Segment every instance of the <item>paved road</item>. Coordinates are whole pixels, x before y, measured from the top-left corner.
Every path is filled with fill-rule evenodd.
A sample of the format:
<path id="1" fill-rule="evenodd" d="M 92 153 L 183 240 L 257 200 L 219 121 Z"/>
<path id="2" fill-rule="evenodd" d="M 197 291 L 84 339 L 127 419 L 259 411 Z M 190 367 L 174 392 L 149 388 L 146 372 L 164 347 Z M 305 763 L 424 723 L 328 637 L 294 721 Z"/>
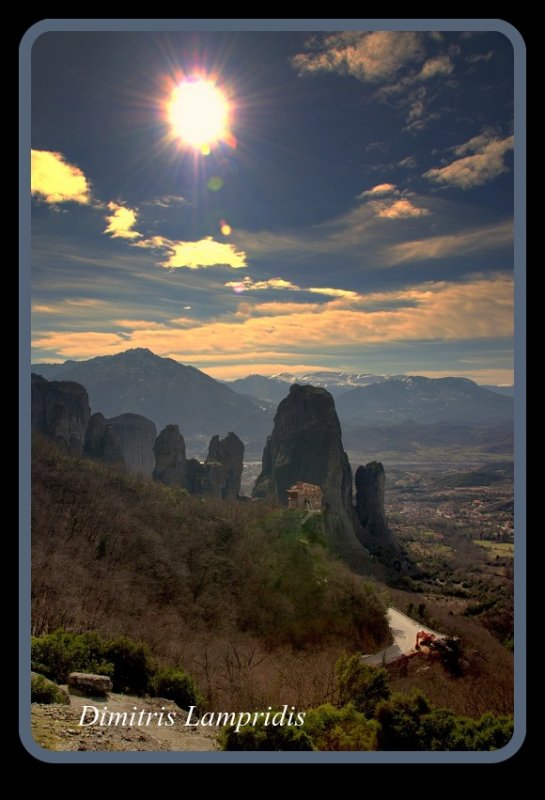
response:
<path id="1" fill-rule="evenodd" d="M 433 634 L 438 638 L 445 638 L 443 634 L 434 631 L 409 617 L 394 607 L 389 607 L 387 614 L 390 628 L 394 641 L 392 645 L 376 654 L 361 656 L 365 663 L 371 666 L 380 666 L 391 663 L 407 655 L 415 653 L 416 634 L 421 630 Z"/>

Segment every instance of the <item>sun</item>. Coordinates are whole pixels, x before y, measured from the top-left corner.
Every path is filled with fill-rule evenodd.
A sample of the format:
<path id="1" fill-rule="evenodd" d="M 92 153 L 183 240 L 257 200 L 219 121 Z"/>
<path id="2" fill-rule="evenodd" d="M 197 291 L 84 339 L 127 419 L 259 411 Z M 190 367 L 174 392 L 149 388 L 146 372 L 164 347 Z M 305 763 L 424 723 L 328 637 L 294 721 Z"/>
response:
<path id="1" fill-rule="evenodd" d="M 199 78 L 195 79 L 184 80 L 173 89 L 168 108 L 168 117 L 172 127 L 172 133 L 185 144 L 199 150 L 206 155 L 210 152 L 211 146 L 222 140 L 229 140 L 229 105 L 224 94 L 212 81 Z"/>

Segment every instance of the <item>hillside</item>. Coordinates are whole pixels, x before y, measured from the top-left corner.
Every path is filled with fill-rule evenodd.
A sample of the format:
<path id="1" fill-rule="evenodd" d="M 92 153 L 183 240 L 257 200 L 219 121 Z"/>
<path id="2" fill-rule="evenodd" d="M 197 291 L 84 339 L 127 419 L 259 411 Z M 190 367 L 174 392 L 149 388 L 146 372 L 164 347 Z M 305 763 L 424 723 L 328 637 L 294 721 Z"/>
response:
<path id="1" fill-rule="evenodd" d="M 138 348 L 111 356 L 103 356 L 84 361 L 68 361 L 62 364 L 33 364 L 32 371 L 50 380 L 74 381 L 84 386 L 88 393 L 92 412 L 100 411 L 106 417 L 114 417 L 128 412 L 144 416 L 153 421 L 159 431 L 169 424 L 178 424 L 192 453 L 204 454 L 212 435 L 235 431 L 244 440 L 248 454 L 261 452 L 265 439 L 272 427 L 272 412 L 270 406 L 252 398 L 242 396 L 194 367 L 183 365 L 169 358 L 162 358 L 145 349 Z"/>
<path id="2" fill-rule="evenodd" d="M 174 662 L 181 660 L 215 701 L 219 684 L 224 686 L 220 700 L 243 708 L 252 683 L 242 689 L 235 679 L 252 653 L 262 652 L 265 673 L 251 673 L 263 683 L 266 703 L 279 701 L 271 682 L 276 672 L 271 664 L 293 650 L 304 653 L 307 666 L 315 659 L 334 658 L 345 648 L 372 653 L 389 637 L 384 604 L 371 586 L 329 555 L 323 545 L 319 526 L 301 526 L 301 512 L 274 510 L 265 503 L 232 503 L 211 501 L 99 464 L 61 454 L 50 441 L 35 439 L 33 455 L 32 502 L 33 584 L 33 633 L 39 635 L 62 626 L 74 631 L 95 630 L 106 635 L 126 635 L 146 641 L 160 657 Z M 299 656 L 286 655 L 284 669 L 299 670 Z M 230 663 L 233 675 L 232 684 L 218 676 Z M 302 683 L 312 686 L 312 669 Z"/>

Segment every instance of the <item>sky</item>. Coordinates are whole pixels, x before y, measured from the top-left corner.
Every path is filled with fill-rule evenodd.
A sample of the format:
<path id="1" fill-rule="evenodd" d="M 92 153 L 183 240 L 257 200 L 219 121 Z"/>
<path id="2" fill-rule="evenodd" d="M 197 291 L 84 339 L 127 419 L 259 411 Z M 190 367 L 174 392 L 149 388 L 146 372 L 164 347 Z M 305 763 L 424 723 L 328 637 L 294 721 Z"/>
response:
<path id="1" fill-rule="evenodd" d="M 361 373 L 465 376 L 485 384 L 511 384 L 513 377 L 513 49 L 502 33 L 343 31 L 335 33 L 288 32 L 44 33 L 32 47 L 32 362 L 79 360 L 141 347 L 196 367 L 219 379 L 325 369 Z M 189 94 L 204 88 L 193 105 Z"/>

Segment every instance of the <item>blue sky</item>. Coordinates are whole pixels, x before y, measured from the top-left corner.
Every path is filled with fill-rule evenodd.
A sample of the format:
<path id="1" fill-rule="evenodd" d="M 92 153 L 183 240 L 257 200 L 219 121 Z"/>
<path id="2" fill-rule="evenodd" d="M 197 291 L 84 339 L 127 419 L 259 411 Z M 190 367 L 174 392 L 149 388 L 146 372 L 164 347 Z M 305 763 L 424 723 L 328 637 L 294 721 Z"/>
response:
<path id="1" fill-rule="evenodd" d="M 513 317 L 513 54 L 510 42 L 498 33 L 376 32 L 302 33 L 111 33 L 43 33 L 32 49 L 33 361 L 81 359 L 141 346 L 198 367 L 218 378 L 318 369 L 397 374 L 464 375 L 483 383 L 512 383 Z M 228 106 L 228 129 L 202 153 L 173 131 L 168 109 L 174 87 L 200 78 L 221 90 Z"/>

